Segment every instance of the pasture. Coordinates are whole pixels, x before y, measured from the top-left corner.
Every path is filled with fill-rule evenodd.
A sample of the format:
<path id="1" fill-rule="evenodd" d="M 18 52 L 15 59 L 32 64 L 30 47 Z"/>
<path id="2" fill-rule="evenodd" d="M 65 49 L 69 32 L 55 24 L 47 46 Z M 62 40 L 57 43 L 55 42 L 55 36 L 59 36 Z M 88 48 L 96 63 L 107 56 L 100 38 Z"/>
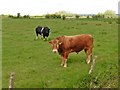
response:
<path id="1" fill-rule="evenodd" d="M 109 20 L 102 20 L 96 21 L 98 20 L 76 19 L 68 19 L 64 20 L 58 19 L 17 19 L 3 18 L 2 23 L 2 37 L 2 86 L 3 88 L 7 88 L 9 84 L 9 77 L 12 71 L 13 72 L 15 73 L 15 88 L 91 88 L 106 88 L 104 87 L 111 88 L 117 88 L 118 86 L 118 26 L 114 20 L 110 21 L 113 23 L 109 23 L 108 24 Z M 69 56 L 68 63 L 68 67 L 66 68 L 60 66 L 61 62 L 61 59 L 59 55 L 52 52 L 52 47 L 47 43 L 51 40 L 59 36 L 66 35 L 73 35 L 84 34 L 92 34 L 94 38 L 93 58 L 96 54 L 98 57 L 95 66 L 94 70 L 91 76 L 88 73 L 90 67 L 91 66 L 86 64 L 86 56 L 84 52 L 83 51 L 78 54 L 72 52 Z M 51 29 L 50 32 L 49 40 L 48 41 L 40 40 L 42 39 L 35 40 L 35 28 L 39 25 L 43 26 L 47 26 Z"/>

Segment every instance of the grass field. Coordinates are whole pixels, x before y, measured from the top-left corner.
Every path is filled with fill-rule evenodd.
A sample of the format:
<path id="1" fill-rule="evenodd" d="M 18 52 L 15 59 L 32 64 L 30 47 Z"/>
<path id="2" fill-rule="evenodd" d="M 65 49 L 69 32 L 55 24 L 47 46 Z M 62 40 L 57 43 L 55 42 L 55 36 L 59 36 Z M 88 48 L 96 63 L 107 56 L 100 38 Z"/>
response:
<path id="1" fill-rule="evenodd" d="M 3 34 L 2 43 L 2 77 L 2 86 L 3 88 L 7 88 L 9 84 L 9 77 L 11 72 L 15 72 L 15 88 L 90 88 L 88 87 L 95 88 L 107 87 L 116 88 L 118 87 L 118 26 L 113 19 L 112 21 L 102 20 L 97 21 L 95 20 L 90 20 L 84 19 L 86 20 L 78 19 L 68 19 L 64 20 L 56 19 L 15 19 L 3 18 L 3 24 L 2 36 Z M 72 53 L 69 56 L 68 63 L 68 67 L 66 68 L 61 67 L 60 64 L 61 60 L 59 55 L 57 54 L 52 53 L 52 49 L 48 42 L 53 39 L 59 36 L 66 35 L 73 35 L 84 34 L 82 33 L 87 34 L 88 33 L 93 35 L 94 39 L 94 41 L 93 58 L 96 54 L 98 56 L 94 70 L 93 74 L 90 76 L 88 73 L 90 67 L 91 66 L 86 64 L 86 56 L 84 52 L 78 53 L 80 54 Z M 40 40 L 42 39 L 35 40 L 35 27 L 39 25 L 44 26 L 48 26 L 51 30 L 49 39 L 48 41 Z M 113 22 L 111 23 L 108 22 Z"/>
<path id="2" fill-rule="evenodd" d="M 2 17 L 0 15 L 0 90 L 2 87 Z"/>

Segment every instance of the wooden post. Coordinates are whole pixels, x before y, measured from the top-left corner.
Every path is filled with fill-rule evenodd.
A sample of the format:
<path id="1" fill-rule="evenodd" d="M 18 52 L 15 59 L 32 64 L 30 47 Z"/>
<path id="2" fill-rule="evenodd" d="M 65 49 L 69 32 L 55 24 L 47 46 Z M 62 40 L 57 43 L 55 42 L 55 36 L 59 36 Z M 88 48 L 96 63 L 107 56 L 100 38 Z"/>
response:
<path id="1" fill-rule="evenodd" d="M 92 64 L 90 68 L 89 73 L 90 75 L 93 71 L 94 67 L 97 56 L 95 56 L 95 58 L 93 60 Z"/>
<path id="2" fill-rule="evenodd" d="M 9 83 L 9 90 L 13 90 L 14 84 L 14 73 L 11 73 Z"/>

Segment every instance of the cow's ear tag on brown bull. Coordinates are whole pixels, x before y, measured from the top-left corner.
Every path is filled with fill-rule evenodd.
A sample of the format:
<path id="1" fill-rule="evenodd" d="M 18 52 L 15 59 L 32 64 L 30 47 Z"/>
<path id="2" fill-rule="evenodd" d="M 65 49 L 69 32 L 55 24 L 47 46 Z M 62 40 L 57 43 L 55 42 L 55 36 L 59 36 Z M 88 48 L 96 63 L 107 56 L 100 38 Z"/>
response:
<path id="1" fill-rule="evenodd" d="M 61 45 L 63 43 L 61 42 L 58 44 Z"/>

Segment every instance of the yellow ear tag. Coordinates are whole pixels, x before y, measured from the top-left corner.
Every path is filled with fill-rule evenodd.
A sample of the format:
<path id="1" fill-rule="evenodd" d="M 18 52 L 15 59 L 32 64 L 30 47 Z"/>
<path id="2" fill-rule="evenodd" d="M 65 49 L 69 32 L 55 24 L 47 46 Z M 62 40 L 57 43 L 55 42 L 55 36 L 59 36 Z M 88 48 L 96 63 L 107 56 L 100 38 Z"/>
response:
<path id="1" fill-rule="evenodd" d="M 63 43 L 61 42 L 58 44 L 61 45 Z"/>

